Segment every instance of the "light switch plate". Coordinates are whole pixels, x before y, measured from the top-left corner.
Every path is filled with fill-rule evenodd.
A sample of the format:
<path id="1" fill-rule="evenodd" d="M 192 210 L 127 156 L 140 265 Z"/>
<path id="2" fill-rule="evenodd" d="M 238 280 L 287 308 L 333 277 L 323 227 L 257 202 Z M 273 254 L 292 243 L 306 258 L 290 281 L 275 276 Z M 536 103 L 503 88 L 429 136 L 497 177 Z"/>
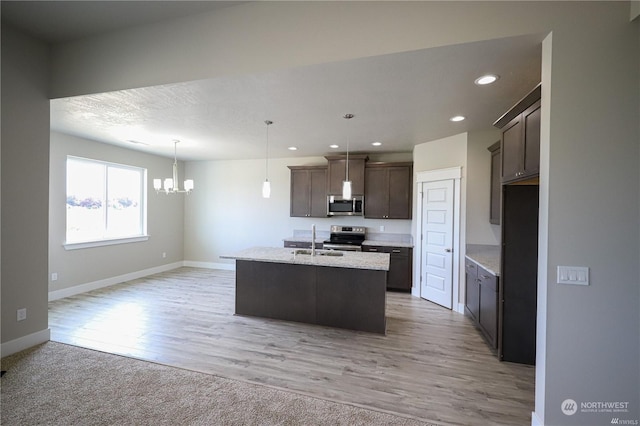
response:
<path id="1" fill-rule="evenodd" d="M 589 267 L 565 266 L 557 266 L 557 283 L 560 284 L 585 285 L 589 285 Z"/>

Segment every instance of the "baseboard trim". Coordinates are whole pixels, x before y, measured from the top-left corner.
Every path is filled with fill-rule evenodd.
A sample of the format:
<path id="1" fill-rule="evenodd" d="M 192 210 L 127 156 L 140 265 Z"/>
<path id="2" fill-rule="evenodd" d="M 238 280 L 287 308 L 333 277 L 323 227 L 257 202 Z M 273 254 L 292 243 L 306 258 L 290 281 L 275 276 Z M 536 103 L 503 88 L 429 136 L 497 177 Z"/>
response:
<path id="1" fill-rule="evenodd" d="M 544 426 L 544 424 L 541 420 L 537 415 L 535 411 L 532 413 L 531 425 L 534 426 Z"/>
<path id="2" fill-rule="evenodd" d="M 0 357 L 8 356 L 50 340 L 50 329 L 48 328 L 43 330 L 0 344 Z"/>
<path id="3" fill-rule="evenodd" d="M 49 301 L 57 300 L 75 295 L 102 288 L 128 281 L 171 270 L 184 266 L 184 262 L 176 262 L 156 267 L 129 273 L 92 282 L 79 285 L 59 290 L 49 292 Z"/>
<path id="4" fill-rule="evenodd" d="M 190 261 L 184 261 L 184 266 L 211 269 L 217 269 L 224 270 L 235 271 L 235 263 L 218 263 L 212 262 Z"/>

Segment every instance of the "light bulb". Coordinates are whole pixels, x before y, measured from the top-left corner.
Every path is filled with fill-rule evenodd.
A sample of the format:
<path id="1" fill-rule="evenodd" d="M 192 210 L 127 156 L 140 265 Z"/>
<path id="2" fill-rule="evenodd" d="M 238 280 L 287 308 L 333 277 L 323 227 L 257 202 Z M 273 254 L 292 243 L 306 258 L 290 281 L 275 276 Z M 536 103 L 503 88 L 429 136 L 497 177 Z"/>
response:
<path id="1" fill-rule="evenodd" d="M 267 180 L 266 179 L 263 183 L 262 190 L 262 194 L 263 198 L 270 198 L 271 188 L 270 182 Z"/>

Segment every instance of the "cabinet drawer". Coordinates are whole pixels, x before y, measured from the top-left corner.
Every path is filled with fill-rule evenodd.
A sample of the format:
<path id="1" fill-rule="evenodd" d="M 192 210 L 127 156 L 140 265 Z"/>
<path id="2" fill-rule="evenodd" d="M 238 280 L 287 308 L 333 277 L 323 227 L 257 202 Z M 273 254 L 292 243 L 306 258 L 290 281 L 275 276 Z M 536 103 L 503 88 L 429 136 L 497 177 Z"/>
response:
<path id="1" fill-rule="evenodd" d="M 290 241 L 289 241 L 285 241 L 284 243 L 284 247 L 287 248 L 311 248 L 312 245 L 311 242 Z M 319 245 L 317 244 L 316 244 L 316 248 L 322 248 L 317 246 Z"/>
<path id="2" fill-rule="evenodd" d="M 477 270 L 478 268 L 476 263 L 468 259 L 465 259 L 465 270 L 467 274 L 473 275 L 474 279 L 477 275 Z"/>
<path id="3" fill-rule="evenodd" d="M 478 266 L 477 269 L 477 276 L 483 287 L 485 287 L 497 293 L 497 277 L 483 268 Z"/>

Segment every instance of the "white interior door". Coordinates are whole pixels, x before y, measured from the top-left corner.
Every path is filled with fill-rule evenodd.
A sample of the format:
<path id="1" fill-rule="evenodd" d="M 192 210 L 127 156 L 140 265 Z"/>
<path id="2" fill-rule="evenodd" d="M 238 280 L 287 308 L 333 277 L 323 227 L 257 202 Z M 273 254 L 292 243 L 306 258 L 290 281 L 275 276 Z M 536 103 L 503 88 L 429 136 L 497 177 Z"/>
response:
<path id="1" fill-rule="evenodd" d="M 454 220 L 454 183 L 453 179 L 430 182 L 423 182 L 422 224 L 421 277 L 421 297 L 451 309 L 453 298 L 453 242 Z"/>

